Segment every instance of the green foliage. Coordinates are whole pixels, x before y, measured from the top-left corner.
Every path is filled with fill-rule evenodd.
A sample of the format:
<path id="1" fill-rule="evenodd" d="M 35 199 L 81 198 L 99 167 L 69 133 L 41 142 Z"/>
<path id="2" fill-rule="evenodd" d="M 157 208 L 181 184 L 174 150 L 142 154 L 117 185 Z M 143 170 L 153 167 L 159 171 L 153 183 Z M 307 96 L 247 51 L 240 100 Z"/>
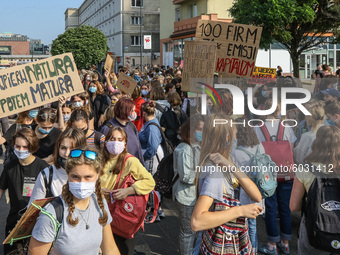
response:
<path id="1" fill-rule="evenodd" d="M 89 68 L 92 64 L 96 64 L 106 57 L 108 52 L 107 39 L 103 33 L 99 30 L 91 26 L 80 26 L 80 27 L 68 29 L 62 34 L 57 37 L 53 42 L 51 50 L 52 55 L 64 54 L 62 53 L 72 52 L 74 58 L 78 69 Z"/>
<path id="2" fill-rule="evenodd" d="M 297 78 L 298 72 L 298 62 L 300 54 L 304 51 L 312 48 L 326 41 L 326 37 L 324 35 L 328 32 L 333 32 L 334 36 L 332 43 L 339 41 L 340 29 L 340 8 L 338 0 L 254 0 L 235 0 L 230 12 L 234 18 L 236 23 L 255 25 L 263 27 L 262 38 L 261 37 L 260 47 L 268 49 L 271 43 L 275 42 L 279 42 L 283 44 L 289 52 L 293 60 L 294 74 Z"/>

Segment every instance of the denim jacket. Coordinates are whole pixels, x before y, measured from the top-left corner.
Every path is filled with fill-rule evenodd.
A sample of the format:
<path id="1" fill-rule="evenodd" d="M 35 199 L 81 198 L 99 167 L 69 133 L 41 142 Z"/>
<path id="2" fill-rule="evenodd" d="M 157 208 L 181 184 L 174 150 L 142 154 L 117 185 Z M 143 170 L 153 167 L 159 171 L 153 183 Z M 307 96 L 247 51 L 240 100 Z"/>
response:
<path id="1" fill-rule="evenodd" d="M 151 125 L 148 124 L 152 123 L 156 123 L 159 127 L 160 125 L 157 119 L 156 118 L 154 119 L 149 121 L 145 123 L 139 132 L 139 138 L 141 145 L 142 150 L 146 150 L 143 155 L 144 160 L 148 160 L 153 158 L 156 154 L 157 150 L 162 140 L 161 134 L 157 126 Z"/>
<path id="2" fill-rule="evenodd" d="M 199 166 L 200 146 L 196 143 L 192 144 L 191 146 L 183 142 L 178 145 L 174 151 L 174 171 L 176 176 L 178 174 L 179 177 L 173 186 L 173 199 L 184 205 L 189 206 L 194 206 L 196 201 L 196 188 L 194 184 L 195 179 L 196 175 L 196 166 Z"/>

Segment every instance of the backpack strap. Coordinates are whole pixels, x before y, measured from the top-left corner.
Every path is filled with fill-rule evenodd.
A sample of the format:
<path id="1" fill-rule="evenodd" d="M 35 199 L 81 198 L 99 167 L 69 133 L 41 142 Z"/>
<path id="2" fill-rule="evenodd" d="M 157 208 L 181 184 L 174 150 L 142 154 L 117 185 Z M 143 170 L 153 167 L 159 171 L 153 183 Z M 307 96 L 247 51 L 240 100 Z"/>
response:
<path id="1" fill-rule="evenodd" d="M 148 126 L 152 125 L 156 126 L 159 130 L 161 134 L 163 142 L 164 141 L 166 141 L 166 137 L 161 127 L 157 124 L 153 122 L 152 122 L 148 124 Z"/>
<path id="2" fill-rule="evenodd" d="M 145 219 L 148 223 L 152 223 L 154 222 L 156 218 L 158 213 L 159 203 L 159 197 L 155 190 L 154 189 L 151 193 L 152 197 L 151 199 L 152 199 L 154 205 L 153 212 L 153 216 L 151 220 L 150 221 L 146 219 Z"/>
<path id="3" fill-rule="evenodd" d="M 247 154 L 248 156 L 252 157 L 255 155 L 251 153 L 247 150 L 243 148 L 239 148 L 239 146 L 236 150 L 242 151 L 243 152 Z M 256 152 L 257 154 L 257 151 Z"/>
<path id="4" fill-rule="evenodd" d="M 281 123 L 281 121 L 279 124 L 277 136 L 277 140 L 279 141 L 283 141 L 284 130 L 285 128 Z"/>
<path id="5" fill-rule="evenodd" d="M 47 178 L 46 174 L 44 170 L 41 172 L 43 177 L 46 191 L 46 195 L 45 198 L 52 197 L 53 197 L 52 191 L 51 190 L 51 186 L 53 175 L 53 167 L 51 166 L 49 166 L 49 177 L 48 181 Z"/>
<path id="6" fill-rule="evenodd" d="M 129 155 L 126 156 L 124 160 L 124 163 L 120 172 L 117 178 L 117 179 L 116 183 L 114 187 L 114 190 L 117 189 L 121 175 L 124 169 L 126 163 L 129 158 L 134 157 L 134 156 L 129 154 Z"/>
<path id="7" fill-rule="evenodd" d="M 138 136 L 138 132 L 136 127 L 133 123 L 129 121 L 128 123 L 129 127 L 130 125 L 136 135 L 137 136 Z"/>
<path id="8" fill-rule="evenodd" d="M 270 134 L 265 124 L 260 127 L 260 128 L 267 142 L 268 141 L 272 141 Z"/>
<path id="9" fill-rule="evenodd" d="M 63 221 L 64 210 L 62 201 L 60 196 L 57 197 L 50 202 L 52 206 L 53 206 L 56 213 L 56 217 L 57 221 L 61 224 Z"/>
<path id="10" fill-rule="evenodd" d="M 155 108 L 161 112 L 162 113 L 166 112 L 165 111 L 165 107 L 164 109 L 161 105 L 157 104 L 157 101 L 156 104 Z"/>

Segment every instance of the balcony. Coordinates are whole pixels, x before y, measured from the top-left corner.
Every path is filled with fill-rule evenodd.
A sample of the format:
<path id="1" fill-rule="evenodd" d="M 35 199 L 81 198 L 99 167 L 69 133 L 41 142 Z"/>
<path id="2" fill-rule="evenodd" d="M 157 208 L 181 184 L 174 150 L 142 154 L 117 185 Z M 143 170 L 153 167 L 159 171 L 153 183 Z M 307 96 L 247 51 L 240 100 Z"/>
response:
<path id="1" fill-rule="evenodd" d="M 186 36 L 195 36 L 196 29 L 197 23 L 199 19 L 206 20 L 217 20 L 226 22 L 230 22 L 233 20 L 224 19 L 220 19 L 218 18 L 218 14 L 211 14 L 207 15 L 202 15 L 195 17 L 175 22 L 174 23 L 174 31 L 172 35 L 171 34 L 171 38 L 175 37 Z"/>
<path id="2" fill-rule="evenodd" d="M 180 4 L 187 1 L 188 0 L 174 0 L 173 3 L 174 5 L 179 4 Z"/>

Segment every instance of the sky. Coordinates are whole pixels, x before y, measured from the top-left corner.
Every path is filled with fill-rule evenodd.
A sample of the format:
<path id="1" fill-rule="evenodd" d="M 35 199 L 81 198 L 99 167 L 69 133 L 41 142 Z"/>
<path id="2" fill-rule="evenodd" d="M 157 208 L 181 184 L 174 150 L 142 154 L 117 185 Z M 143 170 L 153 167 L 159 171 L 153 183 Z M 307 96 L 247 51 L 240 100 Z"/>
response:
<path id="1" fill-rule="evenodd" d="M 41 39 L 44 44 L 51 44 L 54 39 L 65 31 L 65 17 L 64 13 L 67 8 L 79 8 L 84 1 L 85 0 L 0 0 L 1 5 L 0 10 L 0 33 L 8 32 L 25 35 L 32 39 Z"/>

